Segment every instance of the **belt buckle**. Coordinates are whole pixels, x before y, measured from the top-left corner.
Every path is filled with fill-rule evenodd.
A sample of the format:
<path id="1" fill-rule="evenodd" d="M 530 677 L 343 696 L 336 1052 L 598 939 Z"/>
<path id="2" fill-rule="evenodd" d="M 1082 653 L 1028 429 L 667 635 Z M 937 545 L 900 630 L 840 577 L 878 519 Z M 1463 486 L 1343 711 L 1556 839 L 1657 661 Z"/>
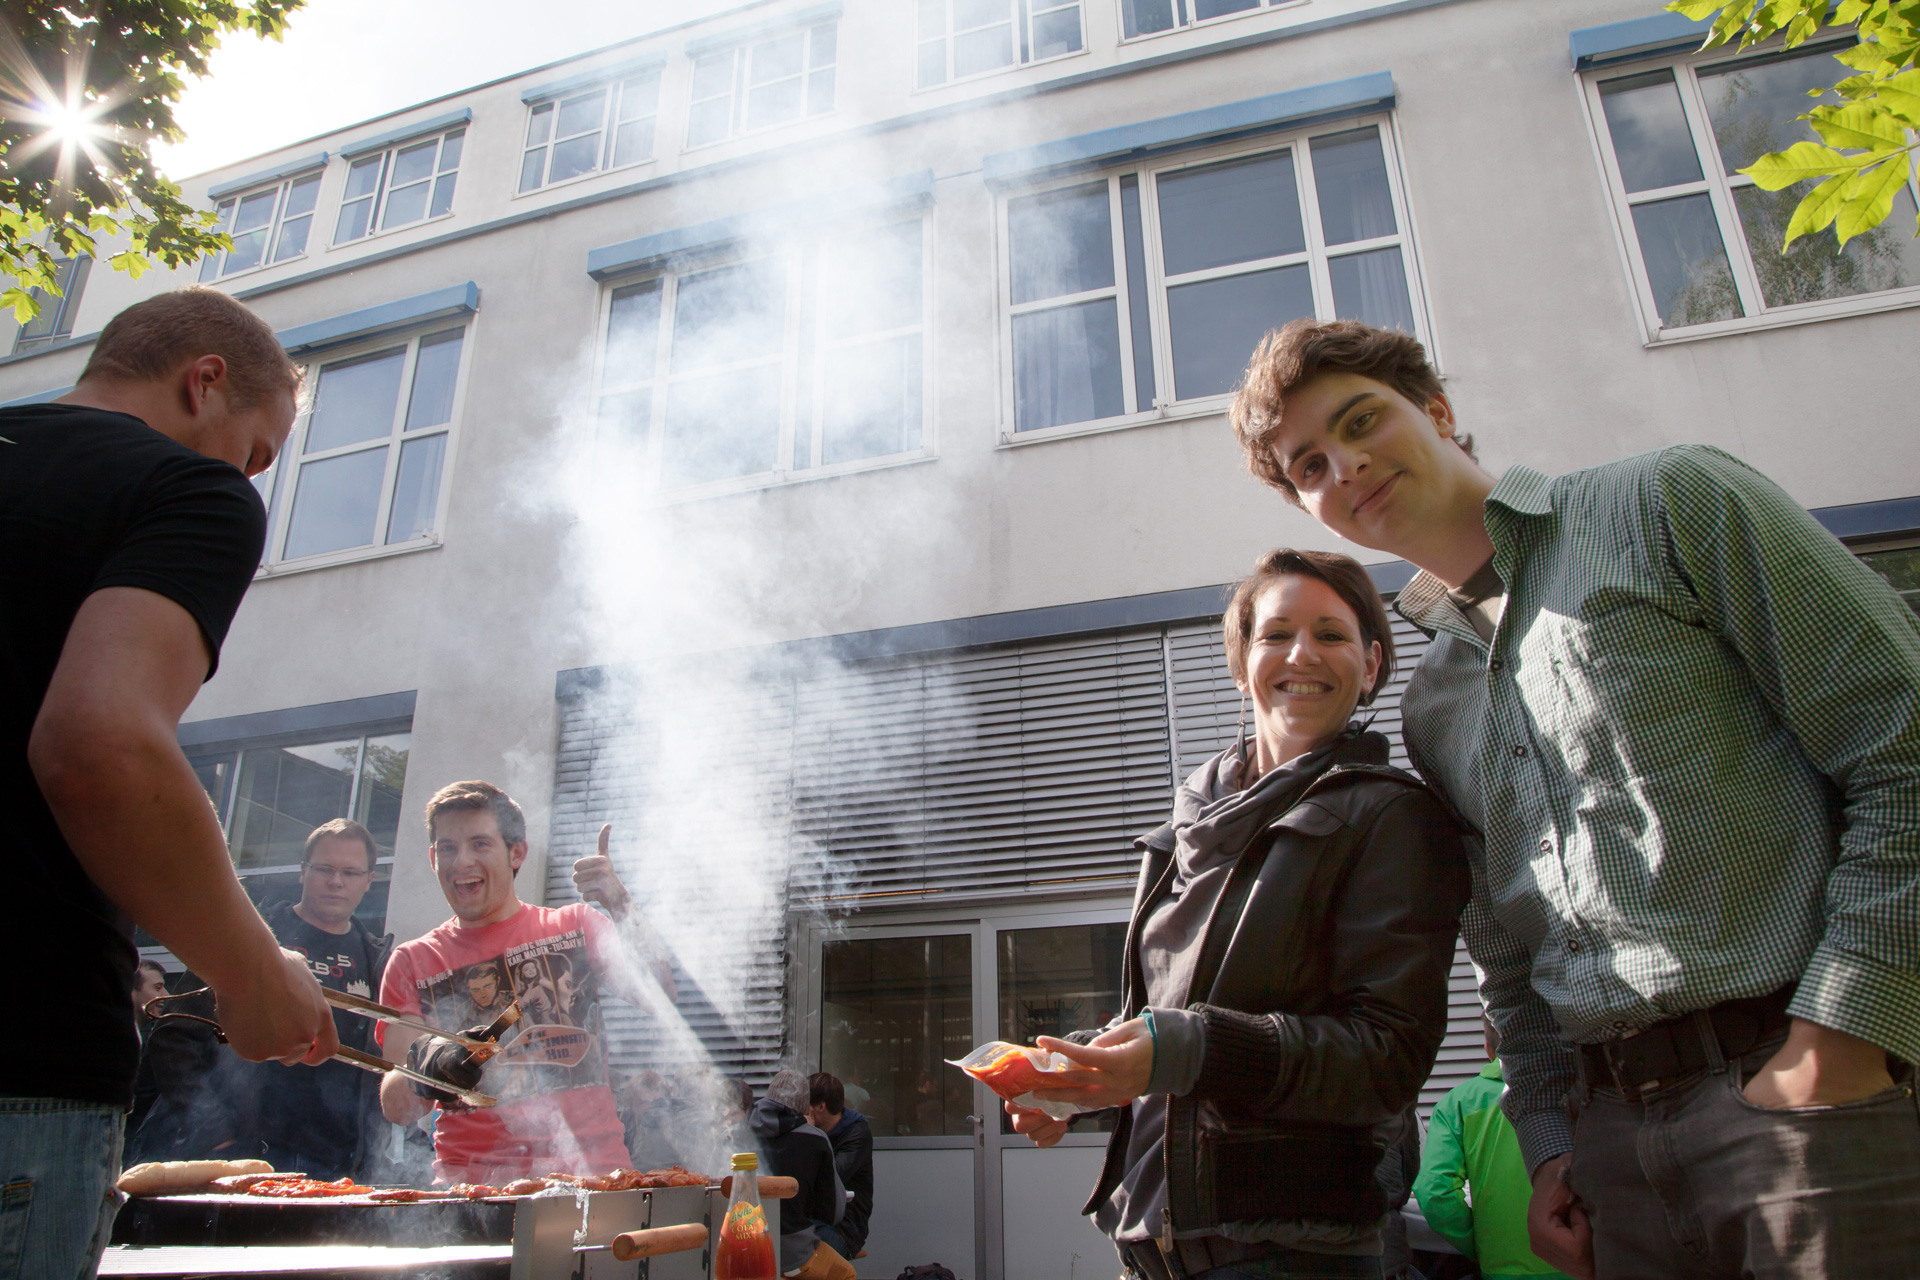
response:
<path id="1" fill-rule="evenodd" d="M 1618 1048 L 1622 1041 L 1611 1041 L 1599 1045 L 1602 1059 L 1607 1068 L 1609 1076 L 1614 1084 L 1624 1096 L 1632 1094 L 1634 1090 L 1628 1084 L 1622 1072 Z"/>

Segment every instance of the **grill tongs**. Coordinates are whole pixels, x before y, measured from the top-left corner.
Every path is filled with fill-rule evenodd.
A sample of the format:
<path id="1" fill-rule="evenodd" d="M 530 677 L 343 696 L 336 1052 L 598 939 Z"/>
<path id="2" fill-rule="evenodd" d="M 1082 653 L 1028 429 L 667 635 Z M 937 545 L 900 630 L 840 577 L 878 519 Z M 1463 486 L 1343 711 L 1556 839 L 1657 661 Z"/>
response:
<path id="1" fill-rule="evenodd" d="M 330 1005 L 366 1016 L 386 1020 L 413 1030 L 453 1040 L 467 1048 L 478 1060 L 484 1061 L 500 1050 L 497 1037 L 519 1020 L 521 1012 L 517 1001 L 511 1004 L 478 1040 L 450 1033 L 371 1000 L 322 987 L 323 996 Z M 438 1090 L 453 1094 L 469 1107 L 488 1108 L 498 1106 L 498 1100 L 487 1094 L 459 1088 L 402 1065 L 341 1045 L 332 1057 L 373 1073 L 393 1073 Z M 228 1043 L 224 1030 L 215 1019 L 184 1011 L 165 1010 L 166 1004 L 212 994 L 210 987 L 203 987 L 196 990 L 156 997 L 142 1006 L 142 1012 L 154 1022 L 171 1018 L 197 1022 L 211 1027 L 219 1043 Z"/>

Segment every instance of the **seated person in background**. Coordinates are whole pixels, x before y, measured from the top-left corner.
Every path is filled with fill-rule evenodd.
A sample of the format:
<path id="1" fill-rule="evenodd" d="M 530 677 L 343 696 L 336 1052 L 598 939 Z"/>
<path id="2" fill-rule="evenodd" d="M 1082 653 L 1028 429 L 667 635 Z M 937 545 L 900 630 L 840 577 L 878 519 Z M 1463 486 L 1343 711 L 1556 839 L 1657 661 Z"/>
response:
<path id="1" fill-rule="evenodd" d="M 264 1062 L 235 1071 L 237 1128 L 243 1145 L 281 1170 L 302 1172 L 327 1180 L 362 1174 L 374 1147 L 388 1136 L 378 1108 L 378 1078 L 347 1062 L 334 1060 L 311 1067 Z M 373 837 L 361 823 L 336 818 L 315 828 L 307 837 L 300 867 L 300 899 L 268 906 L 263 916 L 282 947 L 303 957 L 323 987 L 371 999 L 378 989 L 394 941 L 391 935 L 377 937 L 354 916 L 371 885 L 377 851 Z M 332 1013 L 341 1045 L 364 1052 L 375 1051 L 372 1019 L 337 1009 Z"/>
<path id="2" fill-rule="evenodd" d="M 841 1220 L 837 1225 L 815 1225 L 821 1239 L 847 1259 L 855 1258 L 863 1248 L 869 1233 L 874 1191 L 873 1146 L 870 1126 L 863 1114 L 847 1105 L 845 1089 L 839 1078 L 821 1071 L 809 1077 L 808 1121 L 827 1135 L 842 1186 L 851 1197 Z"/>
<path id="3" fill-rule="evenodd" d="M 1477 1076 L 1454 1087 L 1433 1110 L 1428 1130 L 1426 1151 L 1413 1189 L 1429 1225 L 1489 1277 L 1561 1277 L 1565 1276 L 1535 1255 L 1530 1246 L 1526 1214 L 1532 1190 L 1515 1131 L 1501 1108 L 1506 1089 L 1498 1056 L 1499 1037 L 1490 1019 L 1482 1014 L 1488 1063 Z"/>
<path id="4" fill-rule="evenodd" d="M 809 1087 L 807 1078 L 788 1068 L 775 1074 L 764 1098 L 755 1104 L 748 1120 L 770 1174 L 795 1178 L 799 1185 L 797 1195 L 781 1204 L 780 1271 L 791 1280 L 854 1280 L 854 1270 L 844 1257 L 821 1237 L 815 1224 L 838 1225 L 846 1211 L 846 1198 L 836 1168 L 833 1149 L 825 1133 L 808 1121 Z"/>
<path id="5" fill-rule="evenodd" d="M 515 1066 L 513 1045 L 523 1038 L 561 1029 L 554 979 L 563 956 L 583 1009 L 596 1007 L 591 989 L 603 981 L 616 996 L 645 1009 L 672 1002 L 676 988 L 666 953 L 635 911 L 607 856 L 611 826 L 601 828 L 598 854 L 574 863 L 574 879 L 586 901 L 551 909 L 521 902 L 513 881 L 528 852 L 524 814 L 511 798 L 490 783 L 469 780 L 444 787 L 428 800 L 429 859 L 454 916 L 425 935 L 397 947 L 384 975 L 380 1001 L 405 1013 L 432 1018 L 442 1009 L 467 1007 L 474 965 L 491 962 L 510 982 L 526 1016 L 502 1037 L 503 1051 L 480 1071 L 456 1042 L 440 1037 L 415 1036 L 382 1024 L 381 1047 L 390 1061 L 408 1061 L 433 1078 L 493 1095 L 502 1105 L 484 1110 L 467 1109 L 454 1095 L 389 1074 L 380 1085 L 380 1101 L 387 1120 L 408 1125 L 436 1104 L 440 1110 L 434 1133 L 436 1182 L 497 1184 L 550 1172 L 601 1174 L 631 1163 L 609 1083 L 601 1027 L 588 1025 L 584 1056 L 571 1065 Z M 595 901 L 606 907 L 613 920 L 592 909 Z"/>

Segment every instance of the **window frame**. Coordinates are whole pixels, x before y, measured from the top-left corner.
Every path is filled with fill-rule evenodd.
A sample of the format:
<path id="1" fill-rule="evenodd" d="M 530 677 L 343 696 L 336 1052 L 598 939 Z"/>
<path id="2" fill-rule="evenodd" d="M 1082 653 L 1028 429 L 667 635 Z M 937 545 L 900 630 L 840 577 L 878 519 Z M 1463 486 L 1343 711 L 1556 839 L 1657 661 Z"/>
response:
<path id="1" fill-rule="evenodd" d="M 1621 59 L 1577 72 L 1589 137 L 1607 202 L 1621 264 L 1634 297 L 1643 346 L 1650 348 L 1920 305 L 1920 282 L 1901 288 L 1767 307 L 1733 194 L 1754 184 L 1748 177 L 1726 174 L 1698 78 L 1701 70 L 1713 70 L 1784 52 L 1784 42 L 1775 38 L 1754 49 L 1733 54 L 1724 48 Z M 1633 219 L 1632 206 L 1703 192 L 1710 200 L 1744 316 L 1663 330 Z M 1625 189 L 1599 90 L 1603 82 L 1670 68 L 1703 177 L 1697 180 L 1629 194 Z M 1809 54 L 1845 46 L 1844 40 L 1815 40 L 1800 48 Z M 1910 171 L 1906 187 L 1920 204 L 1920 188 Z"/>
<path id="2" fill-rule="evenodd" d="M 942 35 L 928 39 L 920 32 L 917 11 L 914 16 L 914 54 L 912 66 L 913 94 L 934 93 L 957 84 L 965 84 L 1034 67 L 1047 65 L 1090 54 L 1087 26 L 1087 7 L 1094 0 L 1007 0 L 1017 42 L 1014 59 L 1007 64 L 959 76 L 954 75 L 954 44 L 957 33 L 953 25 L 953 0 L 938 0 L 944 5 L 945 21 Z M 1020 57 L 1020 48 L 1031 49 L 1036 8 L 1043 4 L 1050 13 L 1071 6 L 1077 10 L 1081 47 L 1063 53 L 1027 58 Z M 945 77 L 933 83 L 921 85 L 919 71 L 923 48 L 937 40 L 943 44 Z M 1288 0 L 1289 3 L 1304 3 L 1308 0 Z M 977 27 L 966 30 L 973 31 L 986 29 Z"/>
<path id="3" fill-rule="evenodd" d="M 266 246 L 260 259 L 249 266 L 230 271 L 223 269 L 230 250 L 217 250 L 201 259 L 195 278 L 197 283 L 210 284 L 308 258 L 314 253 L 314 226 L 310 223 L 306 242 L 301 251 L 278 259 L 274 255 L 284 228 L 289 198 L 294 187 L 308 180 L 315 182 L 314 208 L 302 216 L 318 221 L 321 189 L 325 182 L 326 166 L 321 164 L 249 189 L 235 192 L 213 202 L 217 219 L 220 208 L 232 205 L 235 217 L 244 202 L 269 191 L 274 193 L 275 205 L 267 226 Z M 216 221 L 215 230 L 227 230 Z M 215 263 L 221 264 L 209 271 L 209 265 Z"/>
<path id="4" fill-rule="evenodd" d="M 460 169 L 466 158 L 464 142 L 471 125 L 463 123 L 442 130 L 417 135 L 375 151 L 365 152 L 346 159 L 346 175 L 342 178 L 341 197 L 336 205 L 334 236 L 328 248 L 343 248 L 455 216 L 451 200 L 446 213 L 431 213 L 433 188 L 449 172 L 454 180 L 454 199 L 458 196 Z M 412 150 L 429 142 L 435 143 L 435 166 L 424 181 L 427 188 L 427 211 L 420 217 L 392 227 L 381 226 L 393 189 L 392 180 L 395 157 L 402 151 Z M 367 231 L 350 239 L 338 239 L 340 218 L 348 204 L 368 198 L 371 202 Z M 376 156 L 381 170 L 371 197 L 348 197 L 346 185 L 355 167 Z M 443 172 L 438 166 L 442 163 L 447 142 L 456 135 L 462 138 L 461 157 L 452 170 Z"/>
<path id="5" fill-rule="evenodd" d="M 317 745 L 352 738 L 360 743 L 347 805 L 347 818 L 358 808 L 368 739 L 414 733 L 413 715 L 200 744 L 182 748 L 189 760 L 228 756 L 232 773 L 225 783 L 225 802 L 214 809 L 233 872 L 245 889 L 248 879 L 263 879 L 298 872 L 299 863 L 241 869 L 231 842 L 231 826 L 238 800 L 238 784 L 247 752 Z M 387 916 L 391 913 L 392 870 L 396 863 L 404 827 L 396 832 L 394 854 L 375 856 L 371 869 L 376 884 L 382 869 L 387 872 L 388 898 Z M 141 959 L 178 962 L 165 946 L 144 945 L 139 948 Z M 409 769 L 412 763 L 409 743 Z"/>
<path id="6" fill-rule="evenodd" d="M 37 287 L 31 292 L 39 299 L 40 309 L 33 319 L 18 326 L 11 354 L 18 355 L 44 351 L 72 336 L 74 322 L 90 276 L 93 259 L 89 254 L 60 255 L 56 247 L 55 267 L 61 290 L 57 297 Z M 48 313 L 50 307 L 52 314 L 45 333 L 30 335 L 28 331 Z"/>
<path id="7" fill-rule="evenodd" d="M 837 115 L 840 109 L 840 18 L 831 18 L 799 24 L 776 32 L 761 33 L 751 40 L 710 50 L 690 60 L 687 88 L 687 122 L 682 141 L 682 153 L 708 149 L 745 137 L 758 136 Z M 800 111 L 794 117 L 763 125 L 751 126 L 748 116 L 751 93 L 756 86 L 751 82 L 752 51 L 798 34 L 803 38 L 798 77 L 800 88 Z M 717 137 L 696 143 L 691 138 L 694 107 L 720 100 L 720 94 L 698 99 L 693 96 L 694 76 L 698 63 L 708 58 L 725 58 L 729 60 L 728 130 Z M 808 90 L 813 76 L 824 70 L 833 74 L 834 96 L 833 105 L 821 112 L 810 111 Z M 825 27 L 834 27 L 834 61 L 819 68 L 812 65 L 815 33 Z"/>
<path id="8" fill-rule="evenodd" d="M 1389 247 L 1399 247 L 1416 337 L 1438 362 L 1394 115 L 1391 111 L 1361 114 L 1268 133 L 1258 138 L 1186 148 L 1139 160 L 1051 176 L 1001 190 L 996 199 L 996 294 L 1001 391 L 996 447 L 1007 448 L 1152 424 L 1220 415 L 1232 401 L 1231 391 L 1181 400 L 1175 394 L 1171 321 L 1167 298 L 1169 287 L 1306 263 L 1317 317 L 1331 318 L 1335 313 L 1330 264 L 1333 259 Z M 1305 245 L 1305 251 L 1167 276 L 1156 186 L 1160 176 L 1234 160 L 1249 160 L 1283 151 L 1291 152 Z M 1105 297 L 1117 296 L 1123 414 L 1024 430 L 1018 429 L 1013 316 Z M 1093 183 L 1102 180 L 1108 187 L 1115 284 L 1110 288 L 1016 304 L 1011 299 L 1010 205 L 1016 199 Z M 1391 234 L 1326 246 L 1312 158 L 1312 139 L 1355 131 L 1376 126 L 1398 231 Z M 1155 404 L 1139 407 L 1119 182 L 1127 175 L 1138 178 Z"/>
<path id="9" fill-rule="evenodd" d="M 1118 43 L 1123 47 L 1145 41 L 1160 39 L 1182 33 L 1246 19 L 1280 10 L 1304 7 L 1311 0 L 1261 0 L 1250 8 L 1203 19 L 1186 19 L 1162 31 L 1145 32 L 1132 36 L 1125 35 L 1126 7 L 1127 0 L 1112 0 L 1116 31 L 1120 33 Z M 1177 13 L 1185 12 L 1195 4 L 1197 0 L 1173 0 Z"/>
<path id="10" fill-rule="evenodd" d="M 634 169 L 657 162 L 661 135 L 661 94 L 664 87 L 664 67 L 654 66 L 576 86 L 526 103 L 517 151 L 518 162 L 511 171 L 512 199 L 531 197 L 554 188 L 585 181 L 616 171 Z M 557 125 L 561 104 L 602 92 L 606 94 L 597 130 L 601 136 L 594 168 L 557 180 L 547 179 L 534 186 L 523 189 L 520 184 L 527 156 L 537 148 L 527 140 L 533 118 L 544 110 L 552 113 L 547 139 L 536 147 L 543 152 L 542 175 L 550 175 L 553 150 L 560 140 L 550 130 Z M 620 125 L 634 123 L 643 118 L 653 121 L 652 144 L 646 157 L 618 165 L 613 163 Z M 654 88 L 653 110 L 646 115 L 623 121 L 619 113 L 629 85 L 650 78 Z"/>
<path id="11" fill-rule="evenodd" d="M 302 362 L 308 388 L 291 432 L 270 470 L 255 480 L 267 508 L 267 535 L 256 579 L 280 577 L 299 572 L 426 550 L 442 545 L 472 357 L 476 316 L 468 315 L 356 341 L 313 354 Z M 387 449 L 378 503 L 373 542 L 294 558 L 285 555 L 299 470 L 303 464 L 375 449 Z M 404 343 L 406 350 L 392 424 L 384 443 L 368 440 L 342 445 L 307 458 L 301 451 L 310 427 L 321 368 L 390 350 Z M 390 525 L 402 444 L 440 434 L 446 435 L 430 533 L 399 543 L 384 542 Z M 459 329 L 462 345 L 448 421 L 407 432 L 405 422 L 422 340 Z"/>
<path id="12" fill-rule="evenodd" d="M 921 230 L 921 302 L 918 325 L 876 330 L 830 344 L 821 337 L 827 292 L 820 285 L 821 269 L 834 236 L 813 228 L 784 243 L 741 251 L 740 245 L 720 246 L 606 280 L 599 295 L 592 381 L 596 449 L 603 401 L 645 388 L 650 396 L 644 469 L 637 488 L 649 503 L 662 506 L 917 463 L 936 457 L 934 377 L 934 220 L 929 209 L 873 215 L 838 233 L 841 242 L 859 230 L 874 230 L 918 220 Z M 668 393 L 676 379 L 670 365 L 679 280 L 711 271 L 769 261 L 781 262 L 787 290 L 780 361 L 780 416 L 776 466 L 770 470 L 673 487 L 661 485 Z M 905 335 L 917 328 L 921 344 L 920 381 L 921 440 L 916 449 L 829 464 L 819 463 L 823 445 L 823 366 L 827 352 Z M 606 363 L 613 300 L 617 291 L 658 280 L 662 297 L 652 376 L 609 384 Z M 756 357 L 679 375 L 686 381 L 763 366 L 777 357 Z M 804 411 L 811 416 L 805 467 L 795 467 Z"/>

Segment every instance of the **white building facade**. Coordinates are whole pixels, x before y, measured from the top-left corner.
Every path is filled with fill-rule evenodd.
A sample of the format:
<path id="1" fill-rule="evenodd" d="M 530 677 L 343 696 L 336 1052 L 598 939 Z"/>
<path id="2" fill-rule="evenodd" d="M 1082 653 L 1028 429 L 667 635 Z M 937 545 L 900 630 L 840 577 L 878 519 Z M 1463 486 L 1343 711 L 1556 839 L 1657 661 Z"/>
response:
<path id="1" fill-rule="evenodd" d="M 1774 477 L 1898 586 L 1920 597 L 1920 433 L 1899 370 L 1920 344 L 1920 258 L 1910 186 L 1879 233 L 1777 249 L 1797 193 L 1760 193 L 1736 170 L 1797 138 L 1806 89 L 1840 77 L 1833 47 L 1697 54 L 1702 29 L 1638 0 L 923 0 L 764 1 L 331 133 L 182 184 L 222 218 L 235 247 L 187 271 L 138 279 L 76 262 L 68 295 L 1 343 L 0 402 L 44 400 L 71 386 L 102 323 L 138 297 L 197 279 L 234 292 L 276 326 L 314 390 L 282 458 L 260 484 L 272 517 L 264 565 L 182 734 L 255 896 L 286 895 L 306 832 L 336 815 L 366 821 L 386 855 L 364 912 L 407 939 L 447 915 L 424 852 L 423 801 L 449 780 L 489 777 L 521 800 L 534 836 L 522 897 L 570 901 L 569 865 L 611 820 L 617 859 L 695 979 L 681 1013 L 715 1064 L 759 1082 L 780 1062 L 847 1078 L 875 1128 L 881 1188 L 865 1276 L 939 1259 L 968 1280 L 1036 1280 L 1109 1267 L 1105 1243 L 1075 1217 L 1105 1140 L 1091 1125 L 1046 1153 L 1012 1140 L 987 1093 L 942 1064 L 977 1043 L 1098 1025 L 1113 1009 L 1138 834 L 1163 820 L 1174 782 L 1234 738 L 1240 712 L 1216 638 L 1223 589 L 1270 546 L 1339 544 L 1244 472 L 1223 408 L 1256 339 L 1294 316 L 1355 317 L 1419 335 L 1485 465 L 1561 472 L 1682 441 L 1718 444 Z M 1480 1065 L 1477 1007 L 1465 959 L 1455 967 L 1454 1026 L 1425 1102 Z M 671 1062 L 685 1034 L 610 1011 L 617 1062 Z M 1395 729 L 1397 688 L 1424 640 L 1409 627 L 1377 727 Z M 1411 568 L 1371 565 L 1389 595 Z"/>

